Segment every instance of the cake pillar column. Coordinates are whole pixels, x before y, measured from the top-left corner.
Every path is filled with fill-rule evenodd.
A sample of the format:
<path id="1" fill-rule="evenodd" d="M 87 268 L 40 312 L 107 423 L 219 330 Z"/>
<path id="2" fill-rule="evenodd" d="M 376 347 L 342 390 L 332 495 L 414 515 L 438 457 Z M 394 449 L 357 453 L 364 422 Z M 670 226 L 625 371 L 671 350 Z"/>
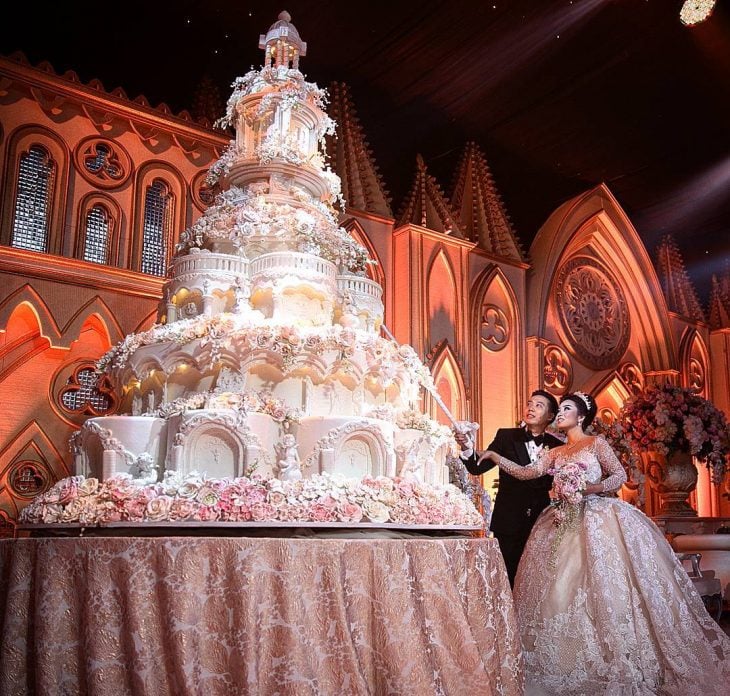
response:
<path id="1" fill-rule="evenodd" d="M 335 473 L 335 452 L 331 449 L 324 449 L 320 451 L 320 473 Z"/>
<path id="2" fill-rule="evenodd" d="M 177 321 L 177 315 L 176 306 L 173 302 L 169 302 L 166 307 L 166 311 L 167 323 L 171 323 Z"/>
<path id="3" fill-rule="evenodd" d="M 207 316 L 212 316 L 213 312 L 213 297 L 208 295 L 203 297 L 203 313 Z"/>
<path id="4" fill-rule="evenodd" d="M 102 456 L 102 474 L 103 480 L 107 480 L 112 477 L 113 477 L 116 472 L 117 456 L 117 452 L 113 450 L 105 449 Z"/>

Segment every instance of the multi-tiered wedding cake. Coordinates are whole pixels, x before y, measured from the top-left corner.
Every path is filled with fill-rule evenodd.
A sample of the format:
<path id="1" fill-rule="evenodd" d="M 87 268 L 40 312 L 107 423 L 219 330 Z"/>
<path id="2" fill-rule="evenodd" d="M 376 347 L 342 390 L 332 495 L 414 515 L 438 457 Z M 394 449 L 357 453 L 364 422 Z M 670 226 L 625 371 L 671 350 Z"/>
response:
<path id="1" fill-rule="evenodd" d="M 480 525 L 481 518 L 467 497 L 449 483 L 445 458 L 453 442 L 451 432 L 419 411 L 421 386 L 431 387 L 429 372 L 411 347 L 381 336 L 383 318 L 382 287 L 367 276 L 368 252 L 338 225 L 334 205 L 341 202 L 340 181 L 324 162 L 324 137 L 334 133 L 334 122 L 324 113 L 325 92 L 305 79 L 297 65 L 307 49 L 285 11 L 259 43 L 265 51 L 265 67 L 237 79 L 221 125 L 235 127 L 236 138 L 210 172 L 208 183 L 221 191 L 199 220 L 180 235 L 156 324 L 147 331 L 129 336 L 100 359 L 99 366 L 117 387 L 123 415 L 90 418 L 71 440 L 77 476 L 60 482 L 25 511 L 25 521 L 98 521 L 186 519 L 434 523 Z"/>

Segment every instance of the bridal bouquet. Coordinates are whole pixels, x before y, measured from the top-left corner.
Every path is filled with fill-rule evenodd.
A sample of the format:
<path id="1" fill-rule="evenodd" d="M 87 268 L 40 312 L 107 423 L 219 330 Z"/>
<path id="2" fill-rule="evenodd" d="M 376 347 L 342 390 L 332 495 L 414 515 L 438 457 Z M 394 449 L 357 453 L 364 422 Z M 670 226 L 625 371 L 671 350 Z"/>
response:
<path id="1" fill-rule="evenodd" d="M 551 567 L 555 568 L 557 550 L 566 531 L 572 527 L 577 520 L 584 491 L 587 485 L 586 478 L 587 463 L 579 462 L 571 462 L 550 470 L 547 472 L 553 476 L 553 485 L 550 493 L 552 506 L 554 511 L 554 523 L 557 529 L 553 542 L 549 563 Z"/>

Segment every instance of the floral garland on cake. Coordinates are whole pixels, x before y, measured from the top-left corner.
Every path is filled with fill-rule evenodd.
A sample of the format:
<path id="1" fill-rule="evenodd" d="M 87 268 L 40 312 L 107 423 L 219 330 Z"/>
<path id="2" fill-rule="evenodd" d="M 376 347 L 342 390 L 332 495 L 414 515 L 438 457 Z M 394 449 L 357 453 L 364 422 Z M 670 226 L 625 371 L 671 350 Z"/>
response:
<path id="1" fill-rule="evenodd" d="M 213 357 L 218 354 L 232 341 L 245 344 L 249 350 L 262 349 L 281 353 L 285 369 L 292 366 L 297 355 L 307 352 L 318 354 L 328 351 L 337 351 L 340 355 L 336 368 L 344 369 L 357 350 L 362 351 L 375 376 L 390 384 L 401 370 L 427 389 L 434 389 L 431 372 L 409 344 L 400 345 L 366 332 L 336 325 L 331 327 L 306 329 L 293 326 L 252 325 L 237 315 L 226 313 L 212 316 L 203 315 L 167 324 L 157 324 L 144 332 L 129 335 L 100 358 L 97 363 L 98 371 L 108 371 L 124 367 L 140 347 L 168 342 L 184 345 L 196 340 L 209 347 Z"/>
<path id="2" fill-rule="evenodd" d="M 363 274 L 367 266 L 375 263 L 364 246 L 359 243 L 343 228 L 338 225 L 331 209 L 321 201 L 309 205 L 315 210 L 311 211 L 285 203 L 273 203 L 247 189 L 231 186 L 217 195 L 214 204 L 207 208 L 194 224 L 182 232 L 176 247 L 176 254 L 180 254 L 191 248 L 201 248 L 209 241 L 222 239 L 234 241 L 244 248 L 251 238 L 268 238 L 274 240 L 290 237 L 296 240 L 299 251 L 315 254 L 353 273 Z M 335 198 L 341 195 L 338 176 L 323 173 Z"/>
<path id="3" fill-rule="evenodd" d="M 315 106 L 324 111 L 329 101 L 327 90 L 303 79 L 302 73 L 294 69 L 287 70 L 284 78 L 278 69 L 267 66 L 259 70 L 250 70 L 245 75 L 236 77 L 231 84 L 232 92 L 227 102 L 225 115 L 214 122 L 214 127 L 224 129 L 233 125 L 238 104 L 244 97 L 273 87 L 293 106 L 296 102 L 309 100 Z"/>
<path id="4" fill-rule="evenodd" d="M 359 480 L 325 473 L 296 481 L 251 476 L 228 479 L 208 479 L 204 474 L 193 472 L 185 476 L 167 471 L 161 483 L 141 485 L 124 473 L 103 481 L 78 475 L 62 479 L 22 510 L 19 520 L 25 524 L 67 524 L 100 525 L 117 522 L 204 522 L 208 521 L 245 522 L 308 523 L 337 522 L 351 524 L 363 522 L 414 525 L 451 525 L 482 526 L 482 517 L 468 498 L 454 485 L 429 485 L 414 479 L 367 476 Z"/>
<path id="5" fill-rule="evenodd" d="M 199 392 L 164 403 L 153 412 L 148 415 L 165 418 L 186 413 L 190 410 L 203 409 L 227 409 L 248 413 L 259 413 L 269 415 L 276 422 L 285 426 L 285 430 L 301 420 L 302 412 L 298 409 L 290 406 L 280 399 L 275 397 L 269 393 L 251 390 L 245 391 L 232 391 L 213 390 L 205 392 Z"/>

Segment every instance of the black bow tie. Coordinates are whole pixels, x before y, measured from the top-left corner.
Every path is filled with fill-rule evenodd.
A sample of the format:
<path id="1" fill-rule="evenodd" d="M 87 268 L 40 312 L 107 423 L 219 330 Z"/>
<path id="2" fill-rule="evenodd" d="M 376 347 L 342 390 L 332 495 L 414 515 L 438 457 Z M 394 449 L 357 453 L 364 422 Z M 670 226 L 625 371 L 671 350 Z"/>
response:
<path id="1" fill-rule="evenodd" d="M 534 435 L 528 431 L 526 431 L 526 442 L 534 441 L 537 446 L 542 446 L 544 442 L 544 434 Z"/>

